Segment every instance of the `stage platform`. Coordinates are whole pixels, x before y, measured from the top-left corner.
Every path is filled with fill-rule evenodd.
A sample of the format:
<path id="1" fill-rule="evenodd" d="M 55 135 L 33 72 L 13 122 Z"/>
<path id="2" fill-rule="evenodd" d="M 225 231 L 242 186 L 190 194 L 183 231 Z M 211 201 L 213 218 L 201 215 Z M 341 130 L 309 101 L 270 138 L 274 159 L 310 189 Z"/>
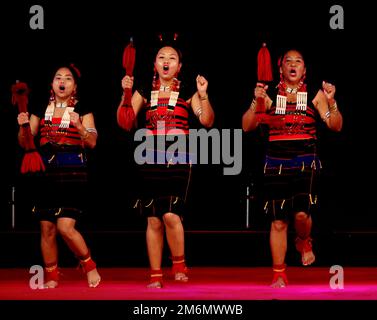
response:
<path id="1" fill-rule="evenodd" d="M 290 267 L 287 271 L 289 282 L 287 288 L 270 288 L 272 272 L 270 267 L 198 267 L 192 266 L 190 270 L 188 283 L 176 283 L 170 273 L 170 268 L 164 268 L 165 277 L 163 289 L 146 289 L 148 268 L 99 268 L 102 278 L 100 285 L 96 288 L 89 288 L 86 281 L 86 277 L 80 270 L 73 268 L 61 268 L 62 277 L 58 287 L 54 289 L 31 289 L 29 282 L 33 274 L 30 274 L 28 269 L 0 269 L 0 300 L 136 300 L 257 300 L 377 300 L 377 268 L 350 267 L 344 266 L 344 289 L 331 289 L 330 280 L 334 274 L 330 272 L 330 268 L 322 267 Z"/>

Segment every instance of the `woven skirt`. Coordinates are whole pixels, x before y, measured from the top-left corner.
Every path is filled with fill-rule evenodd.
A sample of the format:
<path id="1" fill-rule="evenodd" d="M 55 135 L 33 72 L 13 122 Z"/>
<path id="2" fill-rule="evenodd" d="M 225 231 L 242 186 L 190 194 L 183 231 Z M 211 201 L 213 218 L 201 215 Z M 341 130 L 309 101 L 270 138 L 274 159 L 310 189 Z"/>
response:
<path id="1" fill-rule="evenodd" d="M 166 213 L 174 213 L 181 216 L 185 215 L 186 206 L 185 206 L 189 190 L 192 169 L 190 164 L 145 164 L 139 167 L 140 178 L 139 182 L 139 196 L 134 206 L 145 216 L 154 216 L 161 217 Z"/>
<path id="2" fill-rule="evenodd" d="M 314 140 L 300 140 L 296 141 L 279 141 L 271 143 L 268 149 L 264 169 L 264 209 L 266 213 L 270 215 L 273 220 L 287 220 L 294 214 L 302 211 L 310 215 L 317 207 L 318 201 L 318 189 L 321 164 L 316 151 L 316 145 Z"/>
<path id="3" fill-rule="evenodd" d="M 81 147 L 73 146 L 63 146 L 48 144 L 41 148 L 41 155 L 47 171 L 38 174 L 35 178 L 35 190 L 33 190 L 34 200 L 35 205 L 33 211 L 40 220 L 55 221 L 60 217 L 64 217 L 77 218 L 86 209 L 87 201 L 88 178 L 87 171 L 87 164 L 85 152 Z"/>

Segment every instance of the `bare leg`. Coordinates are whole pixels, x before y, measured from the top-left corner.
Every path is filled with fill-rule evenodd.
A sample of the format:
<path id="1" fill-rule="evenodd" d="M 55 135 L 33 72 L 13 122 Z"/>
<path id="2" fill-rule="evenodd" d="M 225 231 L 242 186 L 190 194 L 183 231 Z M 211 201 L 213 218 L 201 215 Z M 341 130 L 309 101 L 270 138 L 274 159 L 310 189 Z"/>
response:
<path id="1" fill-rule="evenodd" d="M 162 288 L 162 273 L 161 268 L 163 247 L 164 241 L 164 229 L 162 221 L 156 217 L 149 217 L 146 235 L 146 239 L 149 259 L 151 271 L 151 282 L 147 287 L 154 288 Z"/>
<path id="2" fill-rule="evenodd" d="M 304 266 L 311 265 L 315 260 L 315 256 L 311 248 L 311 240 L 310 236 L 312 225 L 312 220 L 311 216 L 309 216 L 304 212 L 298 212 L 295 216 L 295 228 L 298 239 L 296 239 L 296 247 L 300 252 L 302 256 L 302 263 Z"/>
<path id="3" fill-rule="evenodd" d="M 44 263 L 47 269 L 45 273 L 47 276 L 46 283 L 44 283 L 44 288 L 55 288 L 58 284 L 57 277 L 52 277 L 55 279 L 49 279 L 48 272 L 49 268 L 50 269 L 57 274 L 57 270 L 55 270 L 57 267 L 58 255 L 58 251 L 56 239 L 57 231 L 55 224 L 51 222 L 47 221 L 40 221 L 41 233 L 41 249 Z"/>
<path id="4" fill-rule="evenodd" d="M 288 226 L 287 222 L 280 220 L 276 220 L 271 223 L 270 240 L 270 245 L 274 269 L 275 271 L 275 266 L 283 266 L 285 263 L 285 258 L 287 250 L 287 234 Z M 275 288 L 280 287 L 286 287 L 286 280 L 283 275 L 275 277 L 271 286 Z M 285 271 L 281 268 L 282 272 Z"/>
<path id="5" fill-rule="evenodd" d="M 184 256 L 184 230 L 182 222 L 179 216 L 173 213 L 166 213 L 163 217 L 166 228 L 167 241 L 173 258 L 173 271 L 175 274 L 175 280 L 185 282 L 189 280 L 186 274 L 187 270 L 185 263 Z M 178 258 L 178 260 L 174 259 Z"/>
<path id="6" fill-rule="evenodd" d="M 90 253 L 84 239 L 80 233 L 75 229 L 75 225 L 76 221 L 71 218 L 59 218 L 57 224 L 57 228 L 59 232 L 69 247 L 77 257 L 90 257 Z M 99 274 L 96 268 L 92 270 L 87 272 L 88 283 L 90 287 L 97 287 L 101 279 Z"/>
<path id="7" fill-rule="evenodd" d="M 180 256 L 184 255 L 184 231 L 183 226 L 181 220 L 179 216 L 173 213 L 166 213 L 163 217 L 164 222 L 166 227 L 166 231 L 167 241 L 170 249 L 173 256 Z"/>

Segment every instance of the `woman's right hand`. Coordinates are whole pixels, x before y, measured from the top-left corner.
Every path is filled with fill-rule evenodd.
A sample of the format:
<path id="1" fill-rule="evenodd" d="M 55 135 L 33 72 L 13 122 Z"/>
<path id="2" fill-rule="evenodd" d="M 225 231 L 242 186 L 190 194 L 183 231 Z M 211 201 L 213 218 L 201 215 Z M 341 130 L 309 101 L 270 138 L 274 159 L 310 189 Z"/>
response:
<path id="1" fill-rule="evenodd" d="M 134 81 L 134 77 L 133 76 L 131 77 L 127 75 L 122 79 L 122 86 L 123 90 L 128 89 L 132 89 Z"/>
<path id="2" fill-rule="evenodd" d="M 254 91 L 254 95 L 257 100 L 257 98 L 261 98 L 265 99 L 267 97 L 267 93 L 266 92 L 268 88 L 268 85 L 264 85 L 263 83 L 257 83 Z"/>
<path id="3" fill-rule="evenodd" d="M 25 124 L 29 123 L 29 113 L 27 112 L 21 112 L 20 114 L 19 112 L 17 119 L 18 123 L 20 126 Z"/>

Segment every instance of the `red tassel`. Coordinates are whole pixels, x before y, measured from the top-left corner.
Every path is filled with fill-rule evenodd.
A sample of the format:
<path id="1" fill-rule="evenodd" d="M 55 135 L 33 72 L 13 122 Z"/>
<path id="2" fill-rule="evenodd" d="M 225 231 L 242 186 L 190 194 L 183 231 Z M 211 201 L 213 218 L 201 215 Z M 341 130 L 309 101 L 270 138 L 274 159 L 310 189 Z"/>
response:
<path id="1" fill-rule="evenodd" d="M 132 108 L 131 100 L 132 96 L 132 89 L 124 89 L 124 104 L 122 108 L 118 108 L 117 115 L 117 121 L 119 126 L 125 130 L 130 131 L 135 125 L 135 121 L 136 119 L 135 114 Z M 126 75 L 131 76 L 133 75 L 133 73 L 135 62 L 136 51 L 133 42 L 132 37 L 129 44 L 125 47 L 123 55 L 123 66 L 126 72 Z"/>
<path id="2" fill-rule="evenodd" d="M 136 124 L 136 117 L 132 107 L 131 99 L 132 97 L 132 90 L 128 88 L 124 90 L 123 106 L 117 110 L 117 119 L 118 125 L 126 131 L 130 131 Z M 133 42 L 132 37 L 129 44 L 125 47 L 123 55 L 123 66 L 126 72 L 126 75 L 131 76 L 133 75 L 133 73 L 135 62 L 136 51 Z"/>
<path id="3" fill-rule="evenodd" d="M 133 109 L 131 105 L 131 93 L 132 95 L 131 89 L 126 89 L 124 92 L 125 96 L 124 99 L 124 103 L 122 107 L 118 108 L 117 113 L 117 122 L 120 127 L 127 131 L 129 131 L 136 126 L 136 117 Z"/>
<path id="4" fill-rule="evenodd" d="M 40 155 L 36 150 L 36 147 L 34 143 L 34 138 L 31 132 L 30 125 L 28 124 L 22 127 L 24 138 L 25 136 L 25 154 L 21 166 L 21 173 L 45 171 L 45 167 L 42 159 Z M 28 96 L 30 91 L 26 83 L 21 82 L 17 81 L 16 84 L 12 85 L 11 92 L 12 90 L 12 101 L 13 105 L 17 104 L 19 113 L 23 112 L 27 112 Z"/>
<path id="5" fill-rule="evenodd" d="M 126 47 L 125 47 L 123 55 L 123 67 L 126 71 L 126 75 L 131 76 L 133 75 L 133 73 L 135 62 L 136 51 L 133 43 L 133 39 L 131 37 L 130 42 Z"/>
<path id="6" fill-rule="evenodd" d="M 263 43 L 258 53 L 257 60 L 257 74 L 258 82 L 269 82 L 273 80 L 272 74 L 272 70 L 271 57 L 268 49 L 267 48 L 266 43 Z M 264 113 L 265 111 L 264 99 L 262 98 L 257 98 L 256 113 Z M 264 115 L 258 115 L 258 122 L 263 122 L 266 120 L 262 118 L 265 116 Z"/>
<path id="7" fill-rule="evenodd" d="M 272 65 L 270 53 L 265 43 L 263 43 L 258 53 L 257 61 L 258 63 L 257 69 L 258 77 L 258 82 L 264 83 L 273 81 Z M 258 98 L 257 100 L 256 113 L 259 113 L 257 117 L 258 117 L 258 122 L 267 124 L 271 127 L 278 128 L 284 125 L 284 116 L 271 116 L 265 113 L 264 99 Z"/>
<path id="8" fill-rule="evenodd" d="M 30 91 L 26 83 L 25 83 L 17 81 L 16 82 L 11 88 L 12 96 L 12 104 L 16 106 L 17 103 L 19 112 L 27 112 L 28 96 L 28 95 Z"/>
<path id="9" fill-rule="evenodd" d="M 259 50 L 257 59 L 258 65 L 258 71 L 257 69 L 258 75 L 258 81 L 263 82 L 269 82 L 273 80 L 272 71 L 271 57 L 268 49 L 265 42 L 263 44 L 260 50 Z"/>
<path id="10" fill-rule="evenodd" d="M 24 155 L 21 166 L 21 173 L 24 174 L 28 172 L 34 172 L 45 171 L 45 167 L 42 159 L 39 153 L 35 151 L 31 152 L 28 152 Z"/>

